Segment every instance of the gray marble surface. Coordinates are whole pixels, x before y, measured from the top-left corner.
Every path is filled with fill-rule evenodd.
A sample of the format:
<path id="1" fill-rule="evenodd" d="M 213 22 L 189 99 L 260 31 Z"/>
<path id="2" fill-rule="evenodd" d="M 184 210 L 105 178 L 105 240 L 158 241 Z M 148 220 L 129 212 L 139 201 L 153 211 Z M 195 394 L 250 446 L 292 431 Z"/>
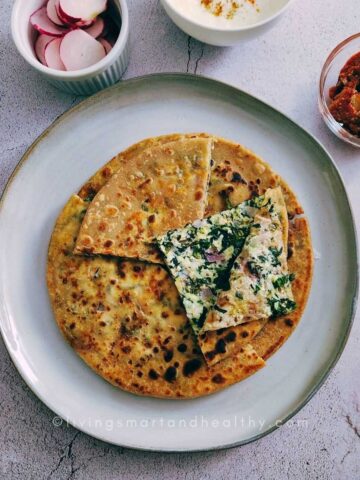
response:
<path id="1" fill-rule="evenodd" d="M 256 443 L 226 451 L 190 454 L 162 454 L 138 452 L 105 444 L 64 425 L 57 428 L 52 423 L 54 414 L 41 403 L 23 382 L 9 358 L 4 346 L 0 341 L 0 479 L 75 479 L 130 479 L 216 479 L 235 478 L 258 479 L 360 479 L 360 319 L 358 314 L 351 335 L 343 355 L 322 389 L 295 418 L 296 422 L 282 428 Z M 187 37 L 171 23 L 156 0 L 129 0 L 132 42 L 131 60 L 125 78 L 156 72 L 178 71 L 202 74 L 229 82 L 264 99 L 287 114 L 318 137 L 330 151 L 344 176 L 359 228 L 360 220 L 360 152 L 338 141 L 323 124 L 317 109 L 317 83 L 321 67 L 330 49 L 343 39 L 359 30 L 360 14 L 358 0 L 337 1 L 333 0 L 297 0 L 271 31 L 234 48 L 221 49 L 203 45 Z M 0 190 L 29 144 L 59 115 L 81 99 L 57 91 L 34 73 L 16 52 L 10 37 L 11 0 L 1 0 L 0 8 Z"/>

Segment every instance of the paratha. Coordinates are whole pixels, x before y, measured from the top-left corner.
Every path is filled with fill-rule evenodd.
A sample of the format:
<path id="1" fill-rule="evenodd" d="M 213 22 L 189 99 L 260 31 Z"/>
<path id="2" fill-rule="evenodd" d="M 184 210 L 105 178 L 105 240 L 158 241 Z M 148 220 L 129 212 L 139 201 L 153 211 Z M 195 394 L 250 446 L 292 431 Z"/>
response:
<path id="1" fill-rule="evenodd" d="M 149 244 L 156 235 L 160 235 L 170 229 L 180 227 L 203 216 L 205 211 L 211 159 L 212 140 L 204 138 L 183 138 L 176 141 L 146 149 L 127 161 L 98 192 L 89 207 L 83 220 L 74 251 L 79 254 L 83 253 L 113 255 L 157 262 L 157 253 Z"/>
<path id="2" fill-rule="evenodd" d="M 212 168 L 208 192 L 208 200 L 205 216 L 211 215 L 236 205 L 256 194 L 261 196 L 269 188 L 280 186 L 284 196 L 289 220 L 304 213 L 301 205 L 293 191 L 279 175 L 273 171 L 269 164 L 248 149 L 232 141 L 204 133 L 194 133 L 192 134 L 173 134 L 149 138 L 136 143 L 114 157 L 94 174 L 80 189 L 78 193 L 81 198 L 91 201 L 99 190 L 122 165 L 127 163 L 146 149 L 153 146 L 166 144 L 184 138 L 212 138 L 214 143 L 212 155 Z M 200 339 L 202 350 L 206 353 L 206 357 L 209 362 L 216 362 L 233 354 L 243 345 L 243 335 L 249 334 L 248 340 L 259 331 L 264 322 L 260 322 L 256 330 L 253 324 L 250 330 L 245 325 L 216 332 L 206 332 Z M 313 262 L 309 227 L 307 223 L 302 233 L 303 239 L 309 248 L 304 256 L 304 260 L 309 268 L 309 286 L 311 282 Z M 230 343 L 225 342 L 226 334 L 234 331 L 236 340 Z M 293 329 L 288 327 L 286 332 L 290 334 Z M 304 298 L 304 305 L 307 298 L 307 293 Z M 162 261 L 158 253 L 158 261 Z M 302 307 L 298 303 L 298 311 Z M 156 249 L 152 252 L 156 255 Z M 213 349 L 214 345 L 219 347 Z"/>
<path id="3" fill-rule="evenodd" d="M 309 228 L 305 218 L 291 219 L 302 212 L 301 206 L 290 188 L 265 162 L 248 150 L 233 142 L 203 134 L 174 134 L 142 141 L 116 156 L 87 181 L 79 191 L 79 196 L 72 199 L 60 216 L 53 234 L 49 251 L 48 270 L 48 283 L 51 300 L 59 327 L 75 350 L 96 372 L 115 385 L 134 393 L 172 398 L 187 398 L 211 393 L 238 381 L 262 367 L 264 363 L 260 357 L 269 358 L 288 337 L 300 319 L 309 293 L 312 271 L 312 252 Z M 72 253 L 78 229 L 89 203 L 115 172 L 148 148 L 184 138 L 213 138 L 212 169 L 205 215 L 210 215 L 250 198 L 254 194 L 263 194 L 266 189 L 280 185 L 284 193 L 289 219 L 289 269 L 297 275 L 292 285 L 297 308 L 291 315 L 266 322 L 254 322 L 203 334 L 198 339 L 210 367 L 206 366 L 186 317 L 173 281 L 161 265 L 151 265 L 147 263 L 99 256 L 85 257 Z M 152 306 L 150 316 L 152 324 L 160 332 L 153 331 L 154 338 L 161 340 L 162 348 L 154 346 L 156 356 L 149 359 L 150 365 L 158 368 L 147 369 L 147 355 L 151 353 L 151 348 L 144 349 L 145 343 L 129 333 L 126 328 L 120 329 L 121 319 L 130 318 L 130 332 L 143 331 L 139 302 L 132 303 L 132 293 L 137 295 L 140 276 L 151 286 L 144 295 Z M 117 314 L 112 315 L 117 302 L 106 305 L 102 302 L 107 290 L 100 286 L 95 288 L 92 277 L 113 286 L 112 280 L 121 285 L 123 302 Z M 183 325 L 182 342 L 169 354 L 166 346 L 168 341 L 167 329 L 172 325 L 176 332 L 179 325 Z M 175 372 L 176 368 L 176 381 L 170 382 L 164 378 L 168 368 L 167 378 L 171 380 Z M 107 320 L 101 325 L 100 315 L 105 313 Z M 167 311 L 163 317 L 162 310 L 166 304 Z M 163 339 L 162 328 L 167 336 Z M 187 353 L 183 358 L 178 353 Z M 171 340 L 178 343 L 178 337 Z"/>
<path id="4" fill-rule="evenodd" d="M 268 189 L 264 195 L 254 197 L 239 204 L 235 207 L 196 221 L 180 229 L 171 230 L 156 239 L 158 245 L 164 256 L 165 261 L 174 279 L 190 322 L 196 335 L 201 331 L 216 330 L 228 326 L 232 326 L 252 320 L 266 318 L 271 315 L 259 315 L 249 318 L 245 311 L 245 307 L 249 308 L 258 300 L 262 298 L 261 292 L 251 290 L 260 288 L 260 282 L 253 281 L 251 276 L 243 274 L 242 261 L 236 264 L 242 272 L 239 281 L 249 280 L 242 288 L 243 301 L 233 309 L 232 304 L 239 304 L 238 291 L 233 292 L 234 298 L 229 302 L 238 271 L 233 268 L 234 261 L 241 251 L 248 251 L 249 234 L 252 238 L 251 247 L 260 232 L 264 236 L 261 226 L 267 222 L 268 237 L 272 239 L 276 236 L 277 244 L 267 247 L 273 252 L 276 246 L 281 250 L 281 264 L 286 263 L 286 248 L 283 241 L 287 242 L 288 222 L 285 204 L 280 187 L 273 189 Z M 258 267 L 271 266 L 267 273 L 272 273 L 275 268 L 270 264 L 271 259 Z M 256 242 L 265 248 L 263 239 Z M 227 301 L 229 303 L 228 314 L 225 305 Z M 278 228 L 274 233 L 269 228 Z M 270 217 L 265 221 L 265 215 Z M 277 257 L 276 261 L 280 265 Z"/>
<path id="5" fill-rule="evenodd" d="M 207 366 L 197 344 L 180 301 L 176 288 L 170 276 L 162 266 L 131 260 L 124 260 L 114 257 L 73 255 L 73 247 L 88 204 L 75 194 L 69 201 L 57 221 L 49 247 L 47 280 L 51 300 L 58 326 L 70 344 L 87 364 L 113 385 L 136 394 L 172 398 L 190 398 L 212 393 L 241 380 L 263 367 L 265 363 L 249 343 L 236 355 L 212 367 Z"/>
<path id="6" fill-rule="evenodd" d="M 291 283 L 295 276 L 287 270 L 287 246 L 284 242 L 288 235 L 288 222 L 285 204 L 280 187 L 276 189 L 270 189 L 265 193 L 263 203 L 255 214 L 250 230 L 243 247 L 233 264 L 229 276 L 229 288 L 219 290 L 216 301 L 213 306 L 208 312 L 202 327 L 202 331 L 218 330 L 225 327 L 234 326 L 248 322 L 289 314 L 296 308 L 291 287 Z"/>

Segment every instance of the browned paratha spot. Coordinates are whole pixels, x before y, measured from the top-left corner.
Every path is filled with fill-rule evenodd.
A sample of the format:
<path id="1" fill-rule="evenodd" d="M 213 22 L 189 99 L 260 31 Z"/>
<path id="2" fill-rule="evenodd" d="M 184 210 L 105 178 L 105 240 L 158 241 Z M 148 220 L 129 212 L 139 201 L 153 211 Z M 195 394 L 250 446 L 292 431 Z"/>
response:
<path id="1" fill-rule="evenodd" d="M 119 211 L 119 209 L 114 205 L 106 205 L 105 208 L 105 214 L 110 217 L 114 217 L 118 215 Z"/>
<path id="2" fill-rule="evenodd" d="M 231 180 L 231 182 L 236 183 L 240 183 L 246 185 L 247 183 L 240 174 L 239 172 L 233 172 Z"/>
<path id="3" fill-rule="evenodd" d="M 153 369 L 150 369 L 148 373 L 149 378 L 153 380 L 155 380 L 159 378 L 159 374 Z"/>
<path id="4" fill-rule="evenodd" d="M 153 351 L 155 354 L 159 352 L 159 348 L 155 346 L 153 349 Z"/>
<path id="5" fill-rule="evenodd" d="M 104 178 L 109 178 L 112 174 L 113 173 L 112 170 L 109 166 L 106 166 L 102 169 L 101 174 Z"/>
<path id="6" fill-rule="evenodd" d="M 184 376 L 189 377 L 193 375 L 197 370 L 201 368 L 202 364 L 202 361 L 198 358 L 194 358 L 190 360 L 186 361 L 183 367 L 183 372 Z"/>
<path id="7" fill-rule="evenodd" d="M 177 369 L 173 366 L 169 366 L 171 367 L 168 367 L 164 375 L 164 379 L 168 382 L 171 383 L 175 381 L 177 374 Z"/>
<path id="8" fill-rule="evenodd" d="M 200 200 L 202 199 L 203 195 L 203 191 L 199 190 L 195 193 L 195 200 L 199 201 Z"/>
<path id="9" fill-rule="evenodd" d="M 84 235 L 81 241 L 81 244 L 85 247 L 90 247 L 93 243 L 93 238 L 88 235 Z"/>
<path id="10" fill-rule="evenodd" d="M 124 352 L 122 353 L 129 354 L 131 351 L 131 347 L 129 346 L 125 346 L 120 349 Z"/>
<path id="11" fill-rule="evenodd" d="M 155 214 L 151 214 L 148 218 L 148 222 L 150 223 L 154 223 L 156 218 Z"/>
<path id="12" fill-rule="evenodd" d="M 212 377 L 212 382 L 216 384 L 220 384 L 225 383 L 226 380 L 225 379 L 220 373 L 217 374 Z"/>
<path id="13" fill-rule="evenodd" d="M 215 348 L 216 353 L 225 353 L 226 351 L 226 344 L 225 340 L 221 338 L 217 342 Z"/>
<path id="14" fill-rule="evenodd" d="M 210 361 L 211 361 L 215 358 L 216 354 L 217 354 L 215 350 L 210 351 L 205 353 L 205 358 Z"/>
<path id="15" fill-rule="evenodd" d="M 104 232 L 106 230 L 107 224 L 104 222 L 100 222 L 98 228 L 98 230 Z"/>
<path id="16" fill-rule="evenodd" d="M 165 311 L 164 310 L 161 314 L 162 318 L 166 319 L 167 318 L 169 317 L 169 313 Z"/>
<path id="17" fill-rule="evenodd" d="M 242 333 L 241 331 L 241 337 L 244 338 L 248 337 L 249 333 L 247 331 L 243 331 Z"/>
<path id="18" fill-rule="evenodd" d="M 111 240 L 109 239 L 105 241 L 103 245 L 106 248 L 110 248 L 113 244 L 114 242 Z"/>
<path id="19" fill-rule="evenodd" d="M 294 324 L 293 320 L 289 319 L 285 319 L 284 321 L 285 325 L 288 325 L 286 326 L 292 327 Z"/>
<path id="20" fill-rule="evenodd" d="M 169 336 L 168 337 L 167 336 L 163 342 L 164 345 L 167 345 L 171 340 L 172 338 L 173 337 Z"/>
<path id="21" fill-rule="evenodd" d="M 236 333 L 233 331 L 229 332 L 225 337 L 224 340 L 227 342 L 234 342 L 236 338 Z"/>
<path id="22" fill-rule="evenodd" d="M 186 352 L 187 348 L 187 345 L 184 343 L 180 343 L 182 344 L 179 344 L 177 348 L 179 352 L 183 353 Z"/>
<path id="23" fill-rule="evenodd" d="M 172 359 L 174 354 L 172 350 L 166 350 L 164 354 L 164 358 L 165 362 L 170 362 Z"/>

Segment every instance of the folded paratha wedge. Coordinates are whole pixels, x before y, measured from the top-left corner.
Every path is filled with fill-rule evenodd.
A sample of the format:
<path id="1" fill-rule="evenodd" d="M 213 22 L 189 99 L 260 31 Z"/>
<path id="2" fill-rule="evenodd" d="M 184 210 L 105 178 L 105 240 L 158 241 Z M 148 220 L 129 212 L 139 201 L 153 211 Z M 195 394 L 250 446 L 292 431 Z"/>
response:
<path id="1" fill-rule="evenodd" d="M 216 214 L 188 225 L 181 229 L 171 230 L 164 235 L 157 238 L 158 245 L 164 256 L 165 261 L 174 279 L 190 322 L 196 335 L 207 330 L 214 330 L 250 321 L 243 314 L 243 321 L 236 321 L 236 309 L 232 309 L 228 316 L 234 319 L 220 322 L 217 317 L 223 310 L 217 298 L 221 291 L 228 290 L 230 271 L 233 267 L 233 262 L 242 250 L 249 234 L 254 228 L 254 223 L 261 213 L 275 218 L 272 227 L 276 223 L 278 238 L 285 257 L 284 241 L 287 237 L 287 215 L 284 200 L 281 193 L 281 188 L 267 190 L 264 195 L 255 197 L 240 204 L 236 207 Z M 250 320 L 262 320 L 270 315 L 262 315 Z M 248 294 L 254 295 L 251 289 Z M 220 301 L 224 302 L 221 296 Z"/>
<path id="2" fill-rule="evenodd" d="M 294 275 L 288 272 L 287 260 L 288 219 L 284 200 L 280 188 L 265 192 L 266 203 L 256 214 L 248 236 L 245 241 L 244 246 L 231 269 L 228 289 L 219 292 L 215 305 L 208 314 L 202 327 L 202 331 L 216 330 L 249 322 L 289 314 L 296 308 L 292 292 L 291 285 Z"/>
<path id="3" fill-rule="evenodd" d="M 157 262 L 158 258 L 157 251 L 150 245 L 156 235 L 160 235 L 170 229 L 179 227 L 204 216 L 207 199 L 207 188 L 209 183 L 212 140 L 208 138 L 183 138 L 163 145 L 154 146 L 144 150 L 122 165 L 121 171 L 116 172 L 97 193 L 87 211 L 78 236 L 74 252 L 78 254 L 100 254 L 134 258 Z"/>

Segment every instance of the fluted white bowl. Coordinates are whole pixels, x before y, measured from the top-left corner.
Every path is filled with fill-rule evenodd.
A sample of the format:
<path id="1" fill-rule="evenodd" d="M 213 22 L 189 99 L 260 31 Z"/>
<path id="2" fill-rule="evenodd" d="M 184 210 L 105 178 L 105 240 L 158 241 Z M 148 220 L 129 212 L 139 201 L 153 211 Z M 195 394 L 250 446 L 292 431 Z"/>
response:
<path id="1" fill-rule="evenodd" d="M 36 33 L 29 21 L 30 15 L 44 4 L 44 0 L 16 0 L 13 7 L 11 25 L 12 36 L 15 44 L 19 52 L 29 65 L 59 89 L 80 95 L 88 95 L 107 87 L 115 83 L 121 78 L 127 67 L 129 56 L 129 23 L 128 10 L 126 0 L 113 0 L 113 5 L 119 10 L 119 14 L 121 18 L 121 27 L 119 36 L 112 50 L 99 62 L 89 67 L 75 71 L 59 71 L 43 65 L 37 58 L 34 49 L 34 42 L 36 37 Z"/>

